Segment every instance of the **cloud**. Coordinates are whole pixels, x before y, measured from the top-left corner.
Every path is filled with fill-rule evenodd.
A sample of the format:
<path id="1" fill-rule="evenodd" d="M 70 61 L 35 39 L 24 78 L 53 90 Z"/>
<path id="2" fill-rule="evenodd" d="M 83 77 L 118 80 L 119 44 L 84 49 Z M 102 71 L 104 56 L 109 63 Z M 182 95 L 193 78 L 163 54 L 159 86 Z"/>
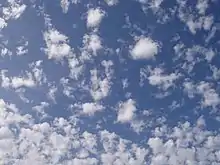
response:
<path id="1" fill-rule="evenodd" d="M 71 53 L 71 48 L 68 43 L 68 37 L 62 34 L 55 29 L 49 29 L 48 31 L 44 32 L 44 39 L 46 43 L 47 48 L 45 48 L 45 52 L 47 53 L 48 59 L 54 59 L 58 61 L 62 60 L 64 57 L 68 57 Z"/>
<path id="2" fill-rule="evenodd" d="M 29 65 L 32 73 L 33 73 L 33 76 L 36 82 L 40 85 L 41 85 L 47 82 L 47 78 L 45 73 L 44 72 L 42 66 L 42 62 L 44 61 L 39 60 L 37 61 L 36 61 L 32 63 Z"/>
<path id="3" fill-rule="evenodd" d="M 102 49 L 103 48 L 102 44 L 101 39 L 97 34 L 91 34 L 89 35 L 84 35 L 83 39 L 84 49 L 83 47 L 84 51 L 86 51 L 88 53 L 92 53 L 93 55 L 97 55 L 98 51 Z"/>
<path id="4" fill-rule="evenodd" d="M 113 6 L 119 3 L 119 0 L 105 0 L 105 1 L 109 6 Z"/>
<path id="5" fill-rule="evenodd" d="M 158 44 L 151 39 L 149 38 L 140 38 L 135 44 L 130 51 L 131 55 L 134 60 L 140 60 L 145 59 L 147 60 L 152 58 L 158 53 L 159 49 L 159 48 Z"/>
<path id="6" fill-rule="evenodd" d="M 104 11 L 98 8 L 90 8 L 87 13 L 87 27 L 90 28 L 95 28 L 99 26 L 101 22 L 105 15 Z"/>
<path id="7" fill-rule="evenodd" d="M 8 3 L 9 6 L 7 7 L 3 7 L 2 9 L 3 15 L 5 20 L 14 19 L 18 19 L 24 12 L 27 6 L 25 4 L 21 4 L 13 0 L 9 0 Z"/>
<path id="8" fill-rule="evenodd" d="M 153 69 L 149 67 L 145 68 L 147 69 L 142 69 L 140 72 L 141 81 L 141 85 L 143 85 L 145 79 L 148 79 L 150 85 L 151 84 L 152 86 L 156 86 L 160 88 L 161 89 L 166 90 L 171 87 L 175 86 L 175 82 L 180 78 L 181 74 L 177 73 L 173 73 L 167 74 L 163 73 L 165 72 L 162 68 L 158 67 L 157 67 Z"/>
<path id="9" fill-rule="evenodd" d="M 69 8 L 70 3 L 69 0 L 60 0 L 60 3 L 63 13 L 67 13 Z"/>
<path id="10" fill-rule="evenodd" d="M 1 86 L 5 88 L 9 88 L 9 87 L 17 89 L 17 88 L 24 87 L 31 88 L 36 86 L 36 82 L 35 82 L 31 73 L 27 73 L 27 75 L 26 75 L 22 77 L 23 76 L 15 77 L 8 77 L 4 74 L 8 71 L 5 70 L 2 70 L 1 73 L 1 77 L 2 81 Z"/>
<path id="11" fill-rule="evenodd" d="M 48 117 L 48 115 L 45 111 L 45 109 L 49 107 L 49 103 L 45 102 L 41 102 L 40 104 L 32 107 L 32 110 L 37 114 L 40 119 L 44 119 L 44 118 Z"/>
<path id="12" fill-rule="evenodd" d="M 83 113 L 83 114 L 87 115 L 92 116 L 97 112 L 99 112 L 103 110 L 105 108 L 103 106 L 96 103 L 85 103 L 82 105 Z"/>
<path id="13" fill-rule="evenodd" d="M 214 90 L 216 89 L 212 89 L 211 85 L 207 82 L 200 82 L 197 86 L 196 88 L 199 94 L 201 94 L 203 97 L 202 105 L 205 107 L 210 107 L 210 106 L 214 108 L 216 108 L 216 106 L 220 104 L 220 99 L 219 94 Z"/>
<path id="14" fill-rule="evenodd" d="M 2 29 L 7 26 L 7 25 L 6 21 L 2 18 L 0 18 L 0 29 Z"/>
<path id="15" fill-rule="evenodd" d="M 109 95 L 110 94 L 111 84 L 110 80 L 107 78 L 101 79 L 98 77 L 98 73 L 96 69 L 90 71 L 91 77 L 90 76 L 91 86 L 90 93 L 93 99 L 96 101 L 103 99 Z"/>
<path id="16" fill-rule="evenodd" d="M 73 56 L 73 57 L 68 58 L 68 63 L 70 71 L 70 72 L 69 76 L 73 79 L 78 79 L 79 77 L 83 72 L 84 67 L 82 63 L 81 65 L 80 62 L 77 58 Z"/>
<path id="17" fill-rule="evenodd" d="M 207 82 L 202 81 L 196 84 L 195 84 L 192 82 L 186 81 L 184 84 L 184 91 L 187 92 L 189 98 L 192 98 L 196 96 L 194 95 L 198 95 L 202 97 L 202 99 L 201 103 L 202 107 L 211 107 L 215 110 L 220 103 L 220 97 L 216 90 L 212 88 L 212 84 Z"/>
<path id="18" fill-rule="evenodd" d="M 210 30 L 211 27 L 213 23 L 214 17 L 211 15 L 205 15 L 206 11 L 209 6 L 208 1 L 206 0 L 198 0 L 196 6 L 197 12 L 193 10 L 188 10 L 190 9 L 185 10 L 186 6 L 186 3 L 184 2 L 177 1 L 179 5 L 178 12 L 178 16 L 181 21 L 184 22 L 189 29 L 189 30 L 194 36 L 197 32 L 197 30 L 201 30 L 202 28 L 207 31 Z"/>
<path id="19" fill-rule="evenodd" d="M 49 89 L 48 94 L 47 92 L 47 97 L 55 103 L 56 103 L 56 94 L 58 90 L 58 88 L 56 86 L 52 85 Z"/>
<path id="20" fill-rule="evenodd" d="M 31 77 L 25 78 L 27 77 L 12 77 L 11 82 L 11 86 L 14 88 L 18 88 L 23 86 L 26 87 L 34 87 L 36 85 L 34 81 Z"/>
<path id="21" fill-rule="evenodd" d="M 210 1 L 207 0 L 198 0 L 196 6 L 197 11 L 198 9 L 199 14 L 205 14 L 205 13 L 209 6 L 208 2 Z"/>
<path id="22" fill-rule="evenodd" d="M 162 0 L 137 0 L 140 4 L 134 5 L 132 9 L 145 12 L 133 16 L 127 9 L 133 2 L 123 2 L 119 0 L 108 0 L 86 3 L 80 0 L 61 0 L 56 3 L 50 3 L 51 10 L 47 10 L 47 4 L 32 0 L 27 6 L 20 0 L 9 0 L 1 4 L 2 15 L 0 19 L 0 43 L 1 62 L 0 81 L 1 85 L 0 112 L 0 164 L 65 165 L 123 165 L 175 165 L 220 164 L 220 133 L 217 127 L 220 118 L 218 112 L 220 101 L 218 82 L 220 72 L 217 58 L 219 53 L 217 32 L 219 29 L 216 15 L 211 8 L 216 2 L 209 6 L 209 0 L 197 0 L 194 6 L 186 0 L 177 0 L 173 5 Z M 78 16 L 83 14 L 88 9 L 85 18 L 86 29 L 79 19 L 72 20 L 75 27 L 68 27 L 69 23 L 64 26 L 60 24 L 62 20 L 70 18 L 72 14 Z M 34 35 L 25 30 L 30 20 L 36 22 Z M 162 27 L 166 31 L 171 25 L 175 36 L 165 33 L 161 36 L 156 34 Z M 103 24 L 104 30 L 98 28 L 109 19 L 119 28 L 113 29 Z M 167 56 L 157 56 L 160 52 L 160 39 L 165 49 L 160 54 L 167 53 Z M 142 88 L 138 87 L 138 78 L 133 77 L 139 70 Z M 114 18 L 123 18 L 125 16 L 125 26 L 119 27 L 123 22 L 119 19 L 115 22 Z M 40 51 L 39 45 L 43 45 L 45 56 L 39 55 Z M 132 60 L 123 59 L 127 52 Z M 112 31 L 112 37 L 105 36 L 108 31 Z M 156 97 L 150 98 L 155 91 L 159 91 Z M 27 20 L 21 17 L 23 12 L 27 16 Z M 206 77 L 197 76 L 201 71 Z M 144 62 L 137 63 L 133 60 L 143 60 Z M 76 10 L 69 10 L 71 4 Z M 107 11 L 98 7 L 104 5 Z M 146 16 L 146 24 L 141 21 Z M 169 95 L 166 99 L 156 99 Z M 32 37 L 43 32 L 42 36 Z M 116 6 L 119 2 L 123 9 Z M 129 3 L 126 8 L 122 3 Z M 199 109 L 193 116 L 195 108 Z M 64 65 L 56 65 L 57 61 Z M 17 37 L 23 40 L 17 42 Z M 206 109 L 212 109 L 207 114 Z M 178 17 L 181 22 L 175 21 Z M 130 40 L 133 36 L 134 43 Z M 183 92 L 190 98 L 187 99 Z M 184 29 L 185 25 L 188 31 Z M 11 31 L 15 28 L 15 32 Z"/>
<path id="23" fill-rule="evenodd" d="M 128 100 L 119 104 L 117 117 L 117 121 L 122 123 L 131 122 L 131 121 L 134 117 L 136 109 L 135 101 L 131 99 Z"/>
<path id="24" fill-rule="evenodd" d="M 21 43 L 22 45 L 17 46 L 16 49 L 16 55 L 20 56 L 23 55 L 27 54 L 28 52 L 28 48 L 27 50 L 28 45 L 28 41 L 22 41 L 25 43 Z"/>

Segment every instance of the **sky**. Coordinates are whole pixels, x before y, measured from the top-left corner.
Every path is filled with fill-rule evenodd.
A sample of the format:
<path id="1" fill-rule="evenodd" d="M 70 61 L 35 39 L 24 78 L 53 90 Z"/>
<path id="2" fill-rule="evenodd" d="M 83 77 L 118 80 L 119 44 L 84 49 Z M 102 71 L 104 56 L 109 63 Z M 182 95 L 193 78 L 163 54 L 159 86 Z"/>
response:
<path id="1" fill-rule="evenodd" d="M 215 0 L 72 0 L 0 0 L 0 7 L 0 165 L 149 165 L 220 165 L 220 110 L 220 60 L 219 56 L 220 50 L 220 15 L 219 11 L 220 1 Z"/>

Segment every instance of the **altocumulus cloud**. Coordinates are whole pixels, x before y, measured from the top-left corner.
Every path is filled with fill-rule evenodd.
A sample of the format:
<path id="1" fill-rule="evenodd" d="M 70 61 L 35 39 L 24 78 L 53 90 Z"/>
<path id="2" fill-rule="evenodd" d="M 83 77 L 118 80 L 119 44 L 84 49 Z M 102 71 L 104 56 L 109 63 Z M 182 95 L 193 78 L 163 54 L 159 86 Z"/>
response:
<path id="1" fill-rule="evenodd" d="M 150 59 L 154 57 L 158 53 L 159 49 L 158 44 L 150 38 L 146 38 L 144 37 L 137 40 L 135 44 L 132 48 L 130 52 L 133 59 L 137 60 Z"/>
<path id="2" fill-rule="evenodd" d="M 40 1 L 5 0 L 0 3 L 0 130 L 0 165 L 155 165 L 220 165 L 220 132 L 218 127 L 220 120 L 219 107 L 220 109 L 219 82 L 220 74 L 219 55 L 220 50 L 219 43 L 219 1 L 197 0 L 192 3 L 190 0 L 177 0 L 173 2 L 161 0 L 101 0 L 85 2 L 80 0 Z"/>

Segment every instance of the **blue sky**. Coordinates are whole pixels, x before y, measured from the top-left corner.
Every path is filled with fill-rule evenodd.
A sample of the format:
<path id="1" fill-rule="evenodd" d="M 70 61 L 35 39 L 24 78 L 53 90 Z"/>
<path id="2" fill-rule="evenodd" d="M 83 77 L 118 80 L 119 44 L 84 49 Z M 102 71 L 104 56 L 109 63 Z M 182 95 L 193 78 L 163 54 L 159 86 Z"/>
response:
<path id="1" fill-rule="evenodd" d="M 219 81 L 220 77 L 219 38 L 219 11 L 220 3 L 216 0 L 198 0 L 194 1 L 184 0 L 64 0 L 7 0 L 0 3 L 0 86 L 0 165 L 47 165 L 184 165 L 220 165 L 220 134 L 218 126 L 220 121 L 220 106 Z"/>

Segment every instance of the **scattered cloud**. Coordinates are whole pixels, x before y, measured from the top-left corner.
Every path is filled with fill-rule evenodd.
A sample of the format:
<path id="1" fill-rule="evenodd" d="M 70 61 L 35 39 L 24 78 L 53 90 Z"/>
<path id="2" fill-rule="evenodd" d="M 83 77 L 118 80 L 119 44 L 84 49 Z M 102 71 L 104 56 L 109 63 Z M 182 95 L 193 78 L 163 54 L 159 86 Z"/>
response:
<path id="1" fill-rule="evenodd" d="M 101 39 L 97 34 L 92 34 L 88 35 L 84 35 L 83 39 L 84 49 L 86 52 L 91 53 L 94 55 L 97 55 L 98 51 L 102 49 L 103 48 L 102 44 Z"/>
<path id="2" fill-rule="evenodd" d="M 86 103 L 82 104 L 82 106 L 83 114 L 87 115 L 92 116 L 97 112 L 101 111 L 105 108 L 103 106 L 96 103 Z"/>
<path id="3" fill-rule="evenodd" d="M 149 38 L 140 38 L 135 44 L 130 51 L 131 55 L 134 60 L 141 60 L 145 59 L 147 60 L 153 58 L 154 58 L 155 54 L 156 56 L 159 50 L 159 47 L 157 43 L 151 39 Z"/>
<path id="4" fill-rule="evenodd" d="M 173 87 L 175 86 L 175 82 L 180 78 L 181 74 L 177 73 L 175 73 L 165 74 L 163 68 L 159 67 L 157 67 L 153 69 L 149 67 L 148 68 L 142 69 L 140 72 L 141 80 L 141 84 L 143 84 L 145 79 L 148 79 L 150 85 L 155 86 L 156 86 L 161 89 L 166 90 L 171 87 Z"/>
<path id="5" fill-rule="evenodd" d="M 33 79 L 33 77 L 31 73 L 26 73 L 28 74 L 24 76 L 14 77 L 8 77 L 4 74 L 8 71 L 6 70 L 2 70 L 1 73 L 1 77 L 2 81 L 1 86 L 4 88 L 9 88 L 9 87 L 17 89 L 17 88 L 24 87 L 31 88 L 36 86 L 36 82 Z"/>
<path id="6" fill-rule="evenodd" d="M 90 28 L 95 28 L 99 26 L 101 22 L 105 15 L 105 12 L 99 8 L 90 8 L 87 13 L 87 27 Z"/>
<path id="7" fill-rule="evenodd" d="M 44 39 L 46 43 L 47 48 L 45 48 L 45 51 L 48 57 L 48 59 L 53 59 L 59 61 L 63 59 L 64 57 L 68 57 L 71 53 L 71 48 L 68 43 L 68 37 L 63 34 L 62 34 L 55 29 L 49 29 L 48 31 L 44 32 Z"/>
<path id="8" fill-rule="evenodd" d="M 70 3 L 69 0 L 61 0 L 60 3 L 63 13 L 67 13 L 69 8 Z"/>
<path id="9" fill-rule="evenodd" d="M 219 110 L 220 101 L 219 86 L 220 71 L 218 66 L 219 40 L 218 32 L 220 28 L 216 8 L 219 3 L 215 0 L 198 0 L 194 2 L 186 0 L 178 0 L 174 3 L 162 0 L 133 0 L 124 2 L 119 0 L 108 0 L 86 3 L 80 0 L 62 0 L 42 3 L 35 0 L 28 2 L 20 0 L 6 0 L 0 4 L 0 58 L 1 67 L 0 76 L 1 93 L 0 104 L 0 164 L 8 164 L 91 165 L 105 164 L 110 165 L 166 165 L 193 165 L 220 164 L 220 134 L 217 127 L 220 121 Z"/>
<path id="10" fill-rule="evenodd" d="M 93 99 L 97 101 L 98 100 L 104 99 L 106 97 L 110 94 L 111 82 L 107 79 L 109 78 L 100 79 L 98 76 L 97 69 L 96 71 L 95 69 L 90 71 L 91 75 L 90 82 L 91 80 L 91 86 L 90 93 Z"/>
<path id="11" fill-rule="evenodd" d="M 8 5 L 7 7 L 3 7 L 2 10 L 2 14 L 3 12 L 4 18 L 5 20 L 14 19 L 18 19 L 24 12 L 27 6 L 24 4 L 20 4 L 19 2 L 12 0 L 8 0 Z"/>
<path id="12" fill-rule="evenodd" d="M 119 3 L 119 0 L 106 0 L 104 1 L 108 4 L 106 5 L 113 6 Z"/>
<path id="13" fill-rule="evenodd" d="M 2 18 L 0 18 L 0 29 L 2 29 L 7 26 L 7 25 L 6 21 Z"/>
<path id="14" fill-rule="evenodd" d="M 130 121 L 134 118 L 136 109 L 135 101 L 131 99 L 128 99 L 127 101 L 119 103 L 117 118 L 117 121 L 123 123 L 132 122 Z"/>

